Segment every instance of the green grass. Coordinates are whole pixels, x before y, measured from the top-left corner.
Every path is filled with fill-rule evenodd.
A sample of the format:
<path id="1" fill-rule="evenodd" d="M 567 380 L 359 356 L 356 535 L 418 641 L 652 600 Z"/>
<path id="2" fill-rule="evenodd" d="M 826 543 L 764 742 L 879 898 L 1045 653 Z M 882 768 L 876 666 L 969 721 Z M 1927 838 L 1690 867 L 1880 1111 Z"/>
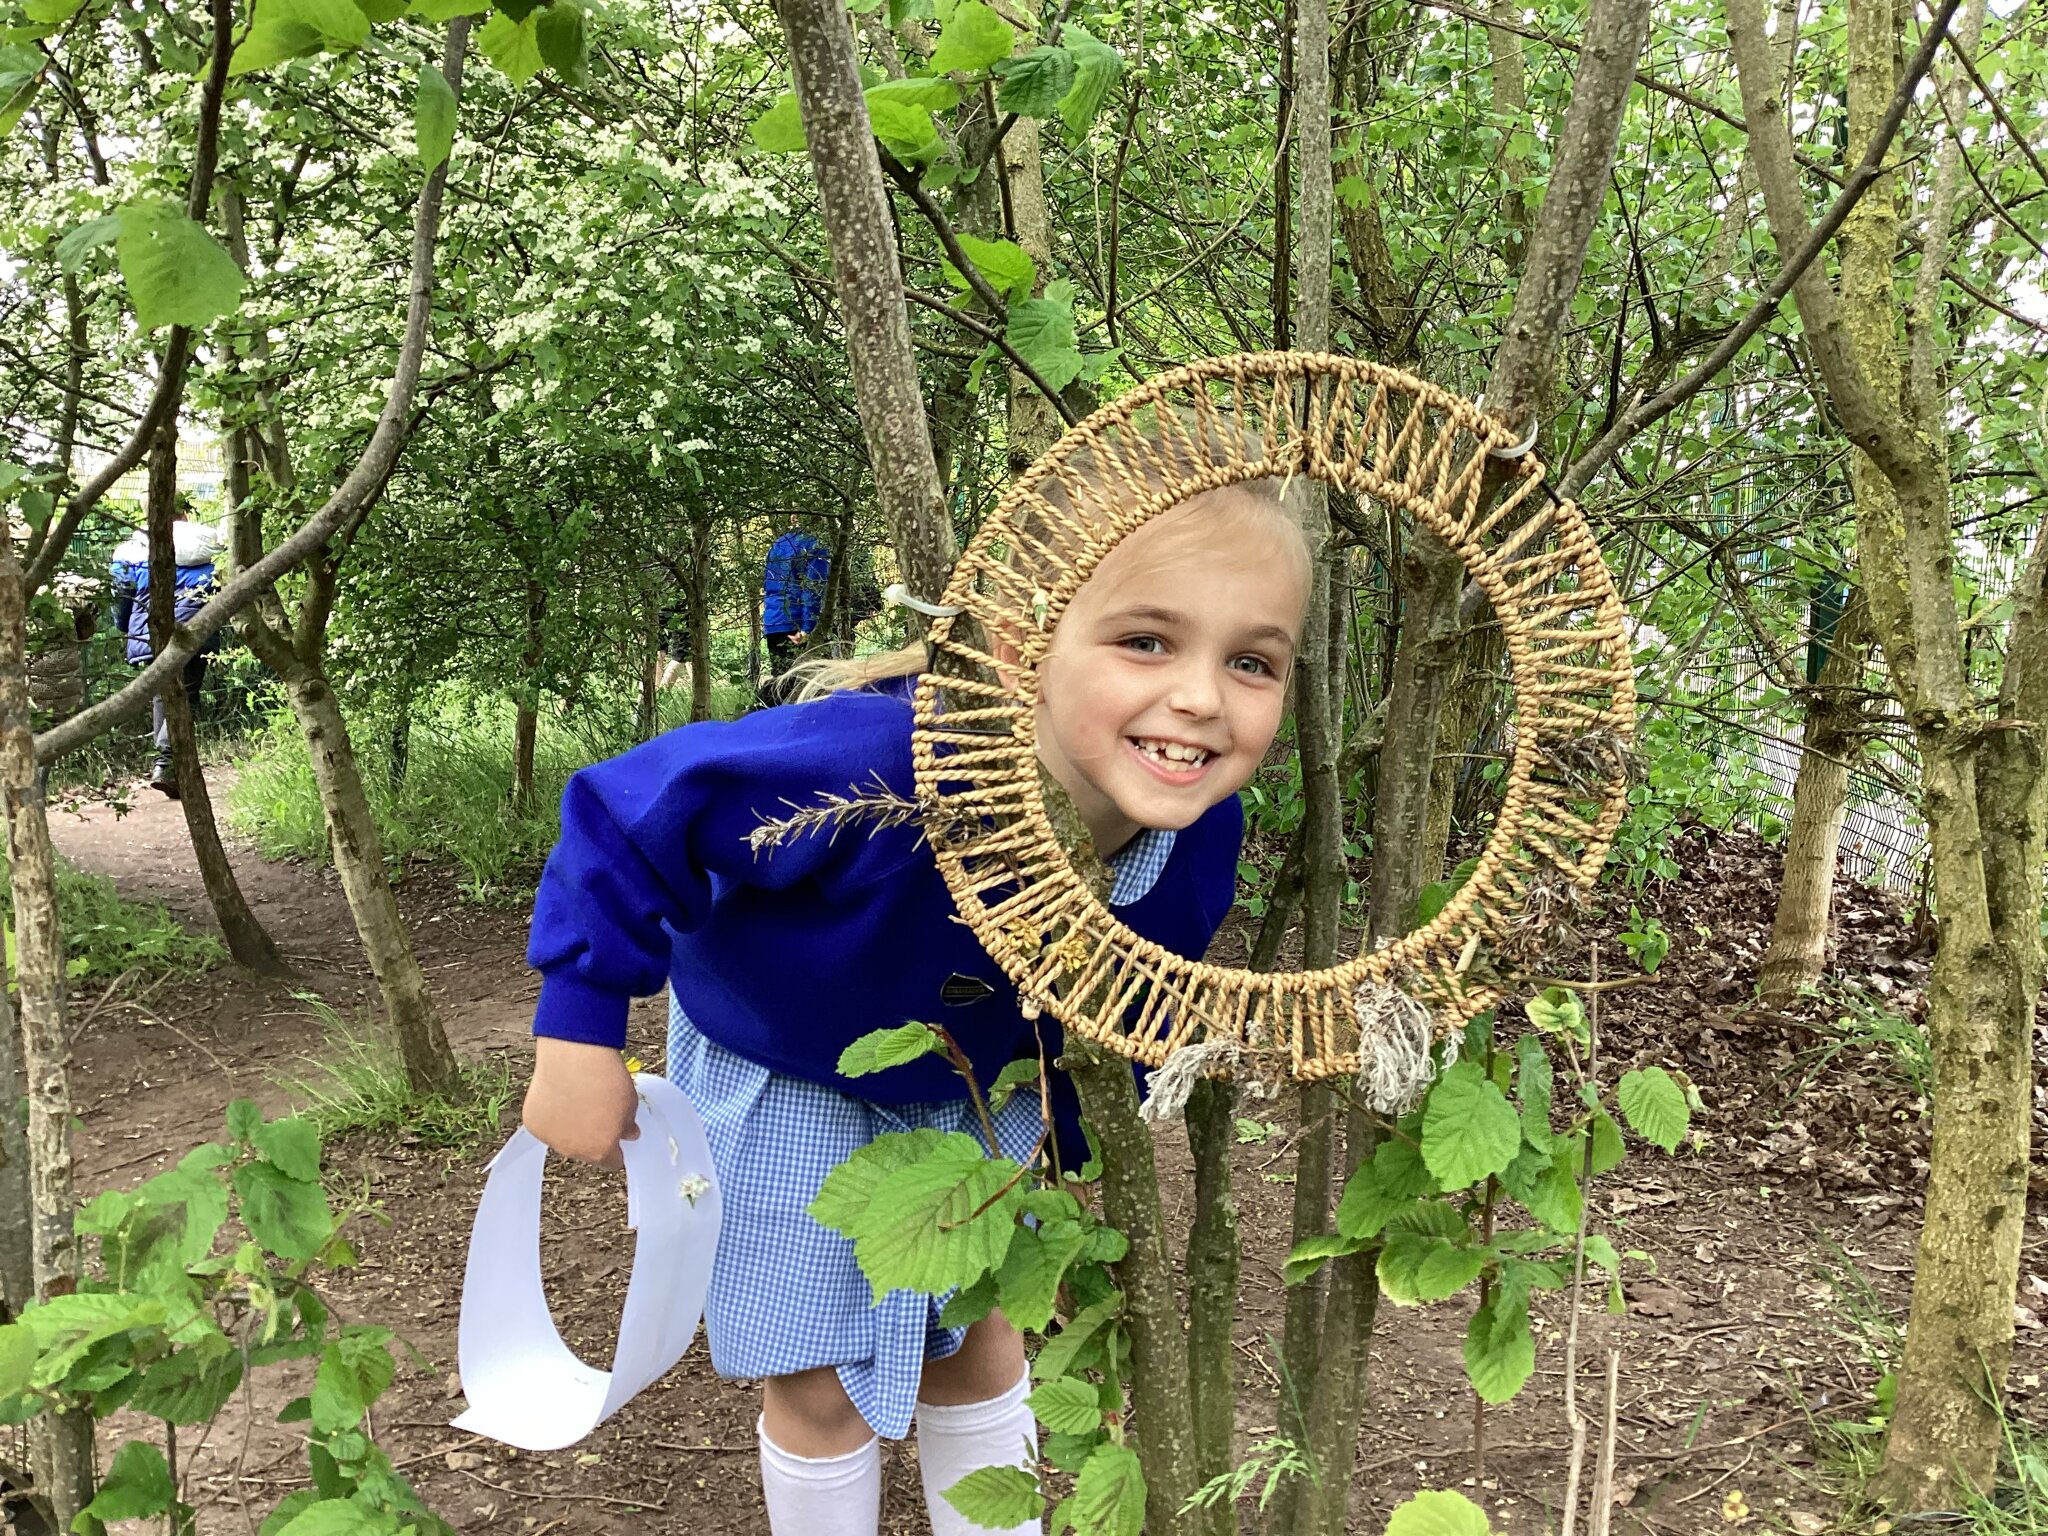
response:
<path id="1" fill-rule="evenodd" d="M 1825 1027 L 1821 1043 L 1801 1056 L 1803 1074 L 1795 1098 L 1843 1052 L 1866 1055 L 1916 1097 L 1931 1097 L 1933 1080 L 1931 1049 L 1925 1027 L 1871 998 L 1856 993 L 1843 998 L 1843 1011 Z"/>
<path id="2" fill-rule="evenodd" d="M 1822 1266 L 1821 1277 L 1830 1291 L 1837 1322 L 1833 1331 L 1860 1356 L 1875 1378 L 1873 1399 L 1863 1416 L 1809 1420 L 1820 1454 L 1824 1485 L 1843 1500 L 1845 1515 L 1841 1531 L 1875 1529 L 1885 1513 L 1872 1502 L 1867 1491 L 1882 1468 L 1886 1438 L 1899 1389 L 1896 1373 L 1904 1350 L 1904 1326 L 1841 1247 L 1829 1242 L 1832 1261 Z M 1941 1518 L 1940 1528 L 1960 1536 L 2048 1536 L 2048 1440 L 2041 1429 L 2004 1412 L 2000 1416 L 2004 1443 L 1996 1487 L 1990 1495 L 1970 1495 L 1959 1510 Z"/>
<path id="3" fill-rule="evenodd" d="M 514 1097 L 509 1068 L 503 1055 L 459 1063 L 461 1087 L 454 1095 L 414 1093 L 394 1047 L 366 1023 L 345 1020 L 314 993 L 294 994 L 325 1024 L 328 1054 L 310 1064 L 310 1073 L 278 1076 L 277 1081 L 303 1107 L 301 1112 L 315 1124 L 325 1142 L 349 1130 L 409 1140 L 458 1155 L 470 1153 L 498 1139 L 501 1115 Z"/>
<path id="4" fill-rule="evenodd" d="M 523 812 L 511 805 L 514 713 L 511 703 L 448 686 L 415 705 L 408 769 L 402 787 L 391 786 L 389 721 L 352 716 L 349 729 L 387 857 L 397 865 L 418 858 L 460 866 L 464 893 L 478 902 L 523 902 L 559 830 L 558 807 L 562 788 L 573 771 L 633 746 L 631 710 L 621 701 L 601 700 L 569 717 L 542 710 L 536 742 L 534 802 Z M 288 712 L 274 718 L 241 764 L 227 803 L 228 820 L 269 858 L 293 857 L 325 862 L 329 856 L 324 819 L 302 735 Z M 674 689 L 661 694 L 663 729 L 682 722 L 689 699 Z M 726 686 L 714 689 L 714 709 L 736 712 L 745 702 L 743 689 Z"/>
<path id="5" fill-rule="evenodd" d="M 197 975 L 226 959 L 225 947 L 213 935 L 189 929 L 161 903 L 124 898 L 107 877 L 82 871 L 59 858 L 57 872 L 59 918 L 65 940 L 68 975 L 74 980 L 107 980 L 133 970 L 149 975 Z M 4 860 L 0 860 L 0 922 L 4 922 L 7 965 L 12 972 L 15 960 L 11 889 Z"/>

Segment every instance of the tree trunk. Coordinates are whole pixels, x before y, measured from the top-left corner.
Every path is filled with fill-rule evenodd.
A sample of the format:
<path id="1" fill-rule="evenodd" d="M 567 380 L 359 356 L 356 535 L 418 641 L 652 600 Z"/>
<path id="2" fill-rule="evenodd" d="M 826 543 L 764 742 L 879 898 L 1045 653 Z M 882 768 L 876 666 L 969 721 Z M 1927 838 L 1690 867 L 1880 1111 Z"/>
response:
<path id="1" fill-rule="evenodd" d="M 1036 118 L 1020 116 L 1003 140 L 1001 149 L 1017 243 L 1031 256 L 1037 270 L 1039 291 L 1053 270 L 1049 214 L 1044 190 L 1040 124 Z M 1009 382 L 1007 465 L 1013 478 L 1025 470 L 1060 437 L 1064 427 L 1058 411 L 1050 400 L 1018 370 L 1010 369 Z M 1020 32 L 1018 47 L 1021 52 L 1036 42 L 1029 32 Z"/>
<path id="2" fill-rule="evenodd" d="M 0 964 L 0 1104 L 6 1111 L 0 1114 L 0 1324 L 12 1320 L 33 1296 L 32 1236 L 30 1176 L 25 1118 L 16 1109 L 22 1102 L 23 1087 L 20 1034 L 5 967 Z"/>
<path id="3" fill-rule="evenodd" d="M 1439 733 L 1439 749 L 1434 762 L 1422 837 L 1422 878 L 1426 884 L 1444 878 L 1460 786 L 1471 750 L 1487 714 L 1489 699 L 1502 685 L 1500 667 L 1505 638 L 1498 623 L 1481 623 L 1465 629 L 1447 686 L 1445 710 Z"/>
<path id="4" fill-rule="evenodd" d="M 73 1103 L 69 1088 L 70 1038 L 64 944 L 58 913 L 55 857 L 37 773 L 28 702 L 25 587 L 6 518 L 0 518 L 0 795 L 4 795 L 18 985 L 22 1068 L 29 1103 L 26 1129 L 30 1281 L 33 1297 L 46 1299 L 75 1292 L 80 1274 L 71 1134 Z M 30 1426 L 36 1486 L 60 1530 L 69 1531 L 93 1496 L 93 1423 L 89 1413 L 41 1414 Z"/>
<path id="5" fill-rule="evenodd" d="M 194 721 L 182 678 L 176 678 L 162 692 L 175 783 L 204 890 L 232 957 L 259 975 L 291 975 L 289 965 L 244 899 L 220 838 L 197 745 Z M 174 406 L 156 432 L 148 459 L 147 509 L 150 579 L 148 622 L 153 650 L 167 645 L 175 628 L 175 553 L 172 527 L 175 517 L 178 412 Z"/>
<path id="6" fill-rule="evenodd" d="M 912 593 L 934 601 L 943 590 L 958 552 L 935 462 L 910 341 L 899 255 L 871 130 L 851 24 L 840 0 L 778 0 L 776 8 L 788 44 L 793 85 L 817 182 L 847 343 L 856 400 L 880 505 L 889 523 L 903 579 Z"/>
<path id="7" fill-rule="evenodd" d="M 2002 1443 L 2001 1400 L 2010 1359 L 2030 1130 L 2028 1044 L 2041 981 L 2042 754 L 2036 732 L 1989 728 L 1979 717 L 1967 682 L 1953 581 L 1954 537 L 1948 502 L 1948 419 L 1930 356 L 1908 376 L 1900 359 L 1896 192 L 1886 171 L 1842 223 L 1839 295 L 1820 265 L 1807 266 L 1793 286 L 1810 352 L 1844 432 L 1860 451 L 1852 456 L 1860 582 L 1878 641 L 1919 747 L 1941 941 L 1930 982 L 1928 1027 L 1934 1062 L 1934 1138 L 1898 1403 L 1876 1492 L 1910 1511 L 1952 1507 L 1959 1487 L 1990 1491 Z M 1959 1 L 1941 4 L 1902 74 L 1902 10 L 1853 0 L 1847 13 L 1849 154 L 1861 162 L 1885 153 Z M 1803 251 L 1812 236 L 1760 0 L 1729 0 L 1729 33 L 1755 163 L 1776 248 Z M 2038 541 L 2015 605 L 1999 714 L 2014 721 L 2048 719 L 2048 681 L 2042 677 L 2048 622 L 2041 599 L 2043 550 Z M 1926 226 L 1921 261 L 1946 261 L 1947 229 Z M 1961 160 L 1945 140 L 1935 176 L 1953 180 Z M 1963 30 L 1973 34 L 1982 8 L 1973 2 Z M 1939 325 L 1939 306 L 1919 319 Z"/>
<path id="8" fill-rule="evenodd" d="M 1793 809 L 1786 839 L 1782 881 L 1769 944 L 1760 966 L 1761 999 L 1766 1007 L 1782 1008 L 1804 987 L 1819 981 L 1824 965 L 1840 839 L 1847 806 L 1851 759 L 1859 752 L 1863 737 L 1860 693 L 1872 641 L 1861 594 L 1852 594 L 1827 645 L 1826 658 L 1806 702 L 1800 764 L 1793 791 Z"/>
<path id="9" fill-rule="evenodd" d="M 318 669 L 300 663 L 285 678 L 288 696 L 306 740 L 328 829 L 333 858 L 361 940 L 370 961 L 411 1088 L 418 1093 L 454 1091 L 458 1080 L 456 1063 L 415 956 L 385 868 L 382 848 L 339 704 L 328 682 Z"/>
<path id="10" fill-rule="evenodd" d="M 688 598 L 691 628 L 691 648 L 692 666 L 690 720 L 696 722 L 710 719 L 711 635 L 712 522 L 708 515 L 693 521 L 691 561 Z"/>
<path id="11" fill-rule="evenodd" d="M 515 721 L 512 803 L 516 815 L 531 814 L 535 801 L 535 753 L 537 737 L 539 678 L 544 652 L 544 626 L 548 599 L 547 588 L 530 573 L 525 581 L 524 631 L 521 662 L 523 674 Z"/>
<path id="12" fill-rule="evenodd" d="M 1197 1461 L 1204 1476 L 1212 1476 L 1234 1465 L 1236 1386 L 1233 1339 L 1240 1276 L 1241 1238 L 1229 1162 L 1238 1096 L 1235 1083 L 1219 1080 L 1197 1083 L 1184 1114 L 1194 1168 L 1194 1201 L 1187 1250 L 1188 1333 L 1187 1348 Z M 1234 1515 L 1223 1528 L 1236 1530 Z"/>
<path id="13" fill-rule="evenodd" d="M 1344 860 L 1342 786 L 1337 766 L 1341 741 L 1344 655 L 1348 638 L 1336 576 L 1345 556 L 1332 536 L 1326 484 L 1302 481 L 1304 526 L 1315 554 L 1310 600 L 1295 668 L 1295 722 L 1303 776 L 1303 968 L 1318 969 L 1336 963 L 1347 868 Z M 1320 1299 L 1311 1288 L 1288 1311 L 1285 1350 L 1294 1399 L 1306 1416 L 1297 1431 L 1320 1485 L 1290 1484 L 1278 1523 L 1282 1530 L 1342 1533 L 1378 1287 L 1369 1260 L 1332 1266 Z M 1307 352 L 1330 347 L 1334 200 L 1328 0 L 1296 0 L 1292 82 L 1300 183 L 1296 297 L 1292 318 L 1293 343 Z M 1326 1087 L 1303 1092 L 1304 1155 L 1298 1160 L 1293 1233 L 1296 1240 L 1328 1230 L 1332 1174 L 1357 1154 L 1337 1132 L 1339 1098 Z"/>
<path id="14" fill-rule="evenodd" d="M 390 724 L 388 746 L 387 783 L 394 802 L 403 792 L 409 772 L 414 691 L 409 681 L 402 681 Z"/>

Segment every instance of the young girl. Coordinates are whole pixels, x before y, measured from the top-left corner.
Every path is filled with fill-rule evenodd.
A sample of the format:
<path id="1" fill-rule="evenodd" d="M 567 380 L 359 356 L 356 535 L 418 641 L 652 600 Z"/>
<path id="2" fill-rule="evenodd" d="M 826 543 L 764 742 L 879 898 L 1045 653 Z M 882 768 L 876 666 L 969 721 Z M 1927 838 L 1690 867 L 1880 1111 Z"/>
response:
<path id="1" fill-rule="evenodd" d="M 769 1524 L 777 1536 L 874 1536 L 880 1515 L 879 1437 L 903 1438 L 915 1422 L 925 1492 L 935 1536 L 978 1532 L 941 1495 L 973 1469 L 1036 1459 L 1022 1339 L 998 1312 L 965 1330 L 939 1326 L 937 1298 L 897 1291 L 874 1303 L 848 1243 L 806 1213 L 829 1170 L 878 1134 L 924 1127 L 975 1132 L 963 1081 L 936 1055 L 850 1082 L 835 1073 L 840 1051 L 859 1036 L 911 1020 L 943 1020 L 986 1086 L 1010 1059 L 1040 1050 L 1011 985 L 962 924 L 919 829 L 844 827 L 752 851 L 748 834 L 763 821 L 882 780 L 899 796 L 912 794 L 910 679 L 925 661 L 921 644 L 836 680 L 847 685 L 807 702 L 676 731 L 574 776 L 563 798 L 562 832 L 537 896 L 528 961 L 543 974 L 525 1125 L 558 1153 L 616 1165 L 636 1107 L 622 1056 L 629 998 L 673 988 L 667 1071 L 706 1121 L 725 1212 L 705 1319 L 714 1367 L 726 1378 L 766 1378 L 758 1435 Z M 1274 485 L 1208 491 L 1155 518 L 1114 548 L 1065 610 L 1040 669 L 1039 756 L 1074 801 L 1115 877 L 1110 903 L 1133 930 L 1191 958 L 1201 955 L 1231 905 L 1243 818 L 1236 796 L 1261 761 L 1280 723 L 1309 585 L 1308 550 Z M 1042 1129 L 1037 1095 L 1013 1094 L 995 1117 L 1004 1154 L 1028 1159 Z M 1072 1086 L 1059 1078 L 1059 1119 L 1074 1119 Z M 1049 1061 L 1060 1045 L 1050 1020 L 1039 1020 Z"/>

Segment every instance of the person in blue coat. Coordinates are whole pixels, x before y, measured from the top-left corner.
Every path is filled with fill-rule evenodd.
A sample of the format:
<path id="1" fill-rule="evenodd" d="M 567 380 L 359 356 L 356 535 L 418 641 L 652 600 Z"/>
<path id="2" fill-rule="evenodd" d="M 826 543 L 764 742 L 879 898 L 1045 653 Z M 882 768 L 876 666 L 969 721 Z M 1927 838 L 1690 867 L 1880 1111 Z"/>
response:
<path id="1" fill-rule="evenodd" d="M 147 533 L 136 529 L 116 548 L 111 561 L 115 628 L 125 639 L 125 658 L 132 666 L 146 666 L 154 657 L 149 621 L 149 554 Z M 221 547 L 215 531 L 192 520 L 181 505 L 172 528 L 174 557 L 176 562 L 174 613 L 176 623 L 185 624 L 202 608 L 218 586 L 215 565 Z M 160 695 L 153 700 L 153 739 L 156 752 L 149 784 L 174 800 L 181 796 L 172 757 L 164 699 Z M 207 666 L 206 650 L 199 652 L 182 669 L 181 681 L 195 714 Z"/>
<path id="2" fill-rule="evenodd" d="M 769 658 L 769 679 L 762 684 L 761 703 L 779 702 L 780 694 L 776 680 L 786 673 L 821 618 L 830 572 L 830 550 L 822 541 L 799 527 L 799 514 L 790 512 L 785 529 L 771 547 L 763 568 L 763 634 Z"/>
<path id="3" fill-rule="evenodd" d="M 560 1154 L 615 1165 L 635 1119 L 635 1090 L 621 1056 L 630 999 L 670 989 L 667 1072 L 705 1120 L 724 1211 L 704 1322 L 720 1375 L 765 1382 L 758 1438 L 764 1499 L 775 1536 L 876 1536 L 881 1494 L 879 1439 L 915 1433 L 934 1536 L 975 1532 L 943 1493 L 978 1468 L 1033 1464 L 1035 1433 L 1022 1339 L 999 1311 L 965 1329 L 941 1324 L 941 1299 L 901 1290 L 874 1300 L 849 1243 L 807 1213 L 827 1173 L 879 1134 L 923 1128 L 978 1133 L 962 1077 L 935 1055 L 849 1081 L 836 1070 L 841 1050 L 865 1034 L 912 1020 L 943 1019 L 983 1085 L 1018 1057 L 1056 1059 L 1060 1041 L 1049 1017 L 1028 1018 L 1014 987 L 962 923 L 920 827 L 848 824 L 753 847 L 754 829 L 834 793 L 913 790 L 911 684 L 925 658 L 922 644 L 879 658 L 807 668 L 813 698 L 732 721 L 689 725 L 574 775 L 562 799 L 561 833 L 536 895 L 527 960 L 540 973 L 535 1070 L 522 1112 L 527 1129 Z M 1307 543 L 1274 484 L 1209 491 L 1152 520 L 1113 549 L 1067 607 L 1040 668 L 1039 757 L 1073 799 L 1115 878 L 1109 902 L 1131 929 L 1187 957 L 1201 956 L 1231 906 L 1244 819 L 1237 793 L 1261 763 L 1281 720 L 1310 581 Z M 1035 1093 L 1014 1093 L 992 1117 L 1000 1151 L 1028 1162 L 1046 1132 L 1073 1152 L 1078 1114 L 1071 1084 L 1055 1069 L 1051 1127 Z"/>

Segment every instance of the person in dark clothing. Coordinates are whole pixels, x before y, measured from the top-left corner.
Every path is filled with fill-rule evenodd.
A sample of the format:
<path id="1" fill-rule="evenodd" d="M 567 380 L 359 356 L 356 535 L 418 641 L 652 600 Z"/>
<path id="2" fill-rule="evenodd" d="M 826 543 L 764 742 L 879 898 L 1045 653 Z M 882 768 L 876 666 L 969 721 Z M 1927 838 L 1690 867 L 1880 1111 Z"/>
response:
<path id="1" fill-rule="evenodd" d="M 763 705 L 781 702 L 776 682 L 794 661 L 821 617 L 830 571 L 830 548 L 798 526 L 798 513 L 790 513 L 785 532 L 776 539 L 765 561 L 763 577 L 763 633 L 769 655 L 770 675 L 760 687 Z"/>
<path id="2" fill-rule="evenodd" d="M 147 534 L 138 529 L 118 546 L 111 560 L 115 628 L 126 640 L 125 656 L 130 665 L 141 667 L 155 659 L 149 624 L 149 555 Z M 216 588 L 215 562 L 220 548 L 216 532 L 191 520 L 181 508 L 172 529 L 176 564 L 174 622 L 184 625 L 199 612 Z M 153 702 L 153 739 L 156 753 L 149 784 L 172 799 L 181 797 L 173 762 L 164 700 L 160 694 Z M 205 649 L 188 661 L 180 676 L 189 702 L 196 713 L 207 662 Z"/>

